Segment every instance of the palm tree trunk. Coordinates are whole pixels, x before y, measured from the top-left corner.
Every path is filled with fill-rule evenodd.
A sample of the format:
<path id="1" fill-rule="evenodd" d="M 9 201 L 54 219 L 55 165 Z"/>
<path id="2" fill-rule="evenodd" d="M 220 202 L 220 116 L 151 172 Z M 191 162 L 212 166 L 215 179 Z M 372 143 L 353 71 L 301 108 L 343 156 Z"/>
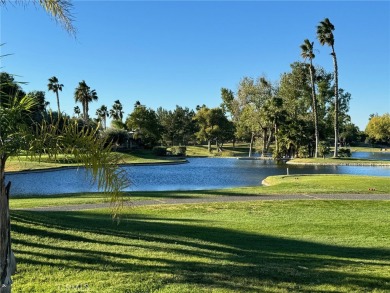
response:
<path id="1" fill-rule="evenodd" d="M 315 89 L 314 77 L 314 73 L 313 68 L 312 61 L 310 58 L 310 68 L 309 66 L 310 71 L 311 83 L 313 106 L 314 123 L 315 131 L 315 158 L 319 157 L 318 156 L 319 132 L 318 134 L 318 120 L 317 105 L 317 101 Z"/>
<path id="2" fill-rule="evenodd" d="M 10 182 L 5 186 L 5 169 L 6 155 L 2 154 L 0 158 L 0 293 L 7 293 L 11 292 L 11 283 L 12 285 L 11 275 L 15 272 L 16 262 L 11 249 L 10 219 L 9 208 L 9 200 Z"/>
<path id="3" fill-rule="evenodd" d="M 60 118 L 61 113 L 60 106 L 59 97 L 58 90 L 56 92 L 57 103 L 58 109 L 58 121 Z"/>
<path id="4" fill-rule="evenodd" d="M 338 90 L 338 66 L 337 61 L 336 54 L 334 50 L 334 46 L 332 46 L 332 53 L 334 65 L 334 72 L 335 84 L 334 88 L 335 100 L 335 109 L 334 126 L 335 136 L 334 153 L 334 157 L 338 157 L 338 140 L 339 124 L 338 120 L 339 112 Z"/>

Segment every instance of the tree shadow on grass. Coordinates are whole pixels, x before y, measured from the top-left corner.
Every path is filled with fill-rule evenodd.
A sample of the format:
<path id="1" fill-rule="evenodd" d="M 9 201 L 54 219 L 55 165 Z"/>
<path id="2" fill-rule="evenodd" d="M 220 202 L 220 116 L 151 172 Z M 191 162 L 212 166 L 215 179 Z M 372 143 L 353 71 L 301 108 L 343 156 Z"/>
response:
<path id="1" fill-rule="evenodd" d="M 13 211 L 12 222 L 13 231 L 18 235 L 13 241 L 19 262 L 34 265 L 66 266 L 70 269 L 86 270 L 85 269 L 110 271 L 155 273 L 174 276 L 166 281 L 170 284 L 190 284 L 204 287 L 229 289 L 238 292 L 248 291 L 259 292 L 264 285 L 287 290 L 312 291 L 315 286 L 329 286 L 345 290 L 368 291 L 375 289 L 390 290 L 390 278 L 385 274 L 381 276 L 363 271 L 365 266 L 389 268 L 390 260 L 390 250 L 383 249 L 346 247 L 245 232 L 212 226 L 203 221 L 148 216 L 135 214 L 127 216 L 118 226 L 105 214 L 89 212 L 45 213 L 18 211 Z M 83 248 L 77 247 L 77 243 L 84 243 Z M 145 253 L 135 253 L 139 248 Z M 67 243 L 62 247 L 61 242 Z"/>

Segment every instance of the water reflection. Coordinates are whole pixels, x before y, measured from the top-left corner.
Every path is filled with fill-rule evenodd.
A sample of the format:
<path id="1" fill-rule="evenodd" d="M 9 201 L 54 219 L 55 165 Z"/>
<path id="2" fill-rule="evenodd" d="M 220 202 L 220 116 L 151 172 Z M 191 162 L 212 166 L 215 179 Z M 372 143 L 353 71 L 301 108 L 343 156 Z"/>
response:
<path id="1" fill-rule="evenodd" d="M 352 152 L 352 158 L 360 159 L 379 160 L 390 160 L 390 152 Z"/>
<path id="2" fill-rule="evenodd" d="M 123 167 L 128 173 L 133 185 L 128 190 L 135 191 L 189 190 L 196 190 L 260 185 L 262 180 L 268 176 L 287 174 L 287 166 L 290 175 L 297 174 L 352 174 L 378 176 L 390 176 L 390 167 L 358 166 L 296 166 L 277 163 L 271 160 L 243 160 L 219 158 L 189 158 L 189 163 L 176 165 L 132 166 Z M 86 179 L 86 172 L 82 169 L 67 169 L 50 172 L 15 174 L 8 174 L 6 178 L 12 181 L 12 194 L 42 194 L 88 192 L 97 191 L 97 187 Z"/>

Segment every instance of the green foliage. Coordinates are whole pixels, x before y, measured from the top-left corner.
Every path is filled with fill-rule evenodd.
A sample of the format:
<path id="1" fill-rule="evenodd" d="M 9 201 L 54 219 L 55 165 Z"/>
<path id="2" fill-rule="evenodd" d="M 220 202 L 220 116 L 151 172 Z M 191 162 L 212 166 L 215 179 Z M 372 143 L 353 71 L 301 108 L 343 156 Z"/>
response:
<path id="1" fill-rule="evenodd" d="M 124 110 L 123 112 L 123 107 L 120 101 L 121 100 L 116 100 L 113 105 L 111 109 L 109 110 L 109 114 L 111 118 L 115 121 L 119 121 L 122 122 L 123 116 Z"/>
<path id="2" fill-rule="evenodd" d="M 106 142 L 107 144 L 120 145 L 125 144 L 128 140 L 130 137 L 129 138 L 129 134 L 126 130 L 120 129 L 110 128 L 102 132 L 102 137 Z"/>
<path id="3" fill-rule="evenodd" d="M 89 104 L 90 102 L 98 100 L 98 97 L 96 91 L 91 89 L 86 83 L 84 80 L 80 82 L 78 86 L 75 90 L 74 96 L 76 102 L 80 102 L 82 104 L 83 112 L 83 118 L 87 123 L 89 119 L 88 113 L 89 111 Z"/>
<path id="4" fill-rule="evenodd" d="M 233 139 L 234 135 L 234 128 L 232 122 L 228 120 L 221 108 L 214 108 L 210 109 L 206 107 L 203 107 L 199 109 L 194 118 L 197 123 L 198 127 L 198 132 L 196 132 L 196 136 L 199 141 L 206 141 L 210 142 L 213 140 L 217 141 L 217 143 L 222 143 L 227 141 Z"/>
<path id="5" fill-rule="evenodd" d="M 153 147 L 152 151 L 154 155 L 159 156 L 166 156 L 167 152 L 167 148 L 165 147 L 160 146 L 157 146 Z"/>
<path id="6" fill-rule="evenodd" d="M 347 148 L 340 148 L 338 151 L 338 156 L 341 157 L 351 157 L 351 150 Z"/>
<path id="7" fill-rule="evenodd" d="M 174 146 L 170 148 L 172 155 L 181 156 L 185 156 L 186 154 L 186 150 L 188 149 L 184 146 Z"/>
<path id="8" fill-rule="evenodd" d="M 301 146 L 298 151 L 298 157 L 301 158 L 305 158 L 309 157 L 309 150 L 307 146 Z"/>
<path id="9" fill-rule="evenodd" d="M 329 154 L 330 154 L 330 147 L 329 143 L 325 141 L 321 141 L 318 146 L 319 156 L 324 157 Z"/>
<path id="10" fill-rule="evenodd" d="M 377 115 L 374 115 L 369 121 L 366 127 L 365 132 L 368 136 L 369 138 L 375 142 L 390 144 L 390 113 L 386 113 L 381 116 Z"/>
<path id="11" fill-rule="evenodd" d="M 156 113 L 159 123 L 162 127 L 162 142 L 167 145 L 183 144 L 186 145 L 191 140 L 193 140 L 194 134 L 196 130 L 195 120 L 193 119 L 195 115 L 194 111 L 187 108 L 183 108 L 179 106 L 176 106 L 175 110 L 171 111 L 166 110 L 161 107 L 157 109 L 157 113 Z"/>
<path id="12" fill-rule="evenodd" d="M 146 147 L 151 148 L 157 144 L 161 137 L 161 126 L 157 118 L 155 111 L 142 105 L 136 105 L 133 111 L 127 118 L 125 123 L 128 129 L 134 132 L 134 139 L 139 139 Z"/>

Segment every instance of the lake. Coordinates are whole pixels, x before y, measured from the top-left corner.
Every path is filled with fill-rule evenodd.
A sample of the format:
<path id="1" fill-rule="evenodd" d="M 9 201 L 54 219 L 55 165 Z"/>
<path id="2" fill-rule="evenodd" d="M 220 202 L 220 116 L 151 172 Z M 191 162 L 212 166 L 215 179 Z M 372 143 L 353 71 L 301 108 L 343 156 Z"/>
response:
<path id="1" fill-rule="evenodd" d="M 197 190 L 261 185 L 262 180 L 268 176 L 286 174 L 289 167 L 289 175 L 298 174 L 348 174 L 378 176 L 390 176 L 390 167 L 370 166 L 298 166 L 279 164 L 271 160 L 241 160 L 230 158 L 189 158 L 188 163 L 173 165 L 157 165 L 127 166 L 123 167 L 128 174 L 133 184 L 127 190 L 132 191 L 152 191 L 175 190 Z M 89 192 L 97 191 L 96 185 L 90 183 L 84 169 L 65 169 L 47 172 L 14 173 L 5 175 L 7 179 L 12 181 L 12 194 L 43 194 Z"/>

